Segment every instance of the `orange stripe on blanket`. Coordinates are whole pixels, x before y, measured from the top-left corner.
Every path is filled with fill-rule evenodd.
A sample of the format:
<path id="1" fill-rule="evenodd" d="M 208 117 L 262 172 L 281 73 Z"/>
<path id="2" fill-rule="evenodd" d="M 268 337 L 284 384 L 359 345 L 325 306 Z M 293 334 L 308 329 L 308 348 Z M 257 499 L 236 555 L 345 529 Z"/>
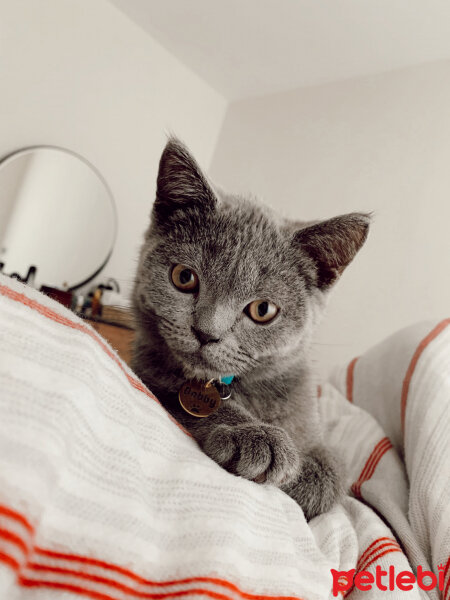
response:
<path id="1" fill-rule="evenodd" d="M 83 577 L 90 581 L 111 586 L 119 592 L 120 596 L 115 596 L 101 592 L 79 585 L 46 579 L 41 579 L 26 577 L 24 574 L 20 573 L 21 567 L 17 561 L 6 553 L 0 552 L 0 562 L 3 562 L 17 572 L 17 580 L 20 585 L 26 587 L 32 587 L 56 589 L 68 591 L 80 595 L 92 598 L 96 600 L 121 600 L 123 597 L 122 592 L 124 592 L 138 598 L 142 598 L 146 600 L 161 600 L 178 597 L 199 595 L 209 597 L 215 600 L 232 600 L 232 597 L 212 590 L 196 587 L 173 591 L 149 593 L 137 591 L 113 581 L 79 572 L 79 573 L 53 567 L 41 567 L 41 572 L 49 573 L 73 575 L 79 577 Z M 268 596 L 251 595 L 251 598 L 265 600 Z M 35 566 L 33 563 L 24 565 L 25 568 L 33 570 Z M 279 600 L 284 600 L 285 597 L 279 597 Z M 270 597 L 276 600 L 278 597 Z M 302 600 L 298 598 L 292 600 Z"/>
<path id="2" fill-rule="evenodd" d="M 34 529 L 30 522 L 24 516 L 17 512 L 3 505 L 0 505 L 0 515 L 15 521 L 19 523 L 29 531 L 29 533 L 33 533 Z"/>
<path id="3" fill-rule="evenodd" d="M 212 577 L 202 576 L 162 581 L 155 581 L 146 579 L 127 569 L 105 561 L 88 557 L 64 553 L 29 545 L 15 533 L 2 528 L 0 532 L 0 543 L 2 538 L 11 543 L 21 550 L 24 555 L 24 564 L 20 566 L 16 559 L 4 553 L 0 553 L 7 558 L 2 559 L 0 554 L 0 561 L 13 567 L 16 571 L 28 569 L 33 571 L 65 575 L 74 577 L 111 587 L 112 591 L 119 590 L 137 597 L 152 599 L 166 598 L 197 593 L 215 598 L 219 600 L 232 600 L 232 597 L 202 588 L 195 589 L 191 588 L 180 592 L 166 592 L 162 593 L 140 592 L 115 579 L 92 574 L 88 574 L 81 570 L 82 565 L 97 567 L 118 575 L 124 576 L 138 584 L 157 587 L 182 586 L 188 584 L 207 584 L 214 585 L 224 588 L 246 600 L 303 600 L 293 596 L 273 596 L 254 594 L 242 591 L 238 586 L 224 579 Z M 79 566 L 72 569 L 34 562 L 29 560 L 30 554 L 49 558 L 54 561 L 77 562 Z M 28 520 L 18 512 L 0 505 L 0 512 L 15 521 L 19 521 L 27 525 L 30 540 L 35 531 Z M 97 598 L 103 597 L 97 593 L 81 586 L 77 593 Z M 24 585 L 34 585 L 35 579 L 28 580 L 19 572 L 19 584 Z M 102 595 L 106 600 L 117 600 L 112 596 Z M 48 584 L 46 580 L 38 584 L 44 586 Z"/>
<path id="4" fill-rule="evenodd" d="M 4 528 L 0 527 L 0 538 L 3 539 L 19 548 L 25 555 L 28 554 L 28 548 L 25 542 L 16 534 Z"/>
<path id="5" fill-rule="evenodd" d="M 367 570 L 369 566 L 371 566 L 380 556 L 386 554 L 388 551 L 393 552 L 397 551 L 398 552 L 403 552 L 397 542 L 393 542 L 389 542 L 380 545 L 376 548 L 368 555 L 365 563 L 360 566 L 358 570 L 361 571 Z"/>
<path id="6" fill-rule="evenodd" d="M 371 478 L 379 462 L 386 452 L 393 447 L 391 442 L 386 436 L 379 441 L 370 455 L 358 479 L 351 487 L 355 497 L 361 499 L 361 488 L 362 484 Z"/>
<path id="7" fill-rule="evenodd" d="M 450 318 L 442 321 L 420 342 L 413 356 L 409 365 L 402 385 L 401 402 L 401 422 L 403 434 L 404 434 L 405 424 L 406 408 L 410 384 L 417 364 L 423 352 L 426 348 L 450 323 Z"/>
<path id="8" fill-rule="evenodd" d="M 153 400 L 160 404 L 159 400 L 137 379 L 131 376 L 124 367 L 121 361 L 109 348 L 104 342 L 102 337 L 92 330 L 86 325 L 75 322 L 53 310 L 4 285 L 0 285 L 0 294 L 5 296 L 14 301 L 19 302 L 51 320 L 60 324 L 82 332 L 86 334 L 97 342 L 102 349 L 119 367 L 133 387 L 146 395 Z M 190 433 L 177 421 L 167 412 L 170 419 L 188 436 L 192 437 Z"/>
<path id="9" fill-rule="evenodd" d="M 0 561 L 12 567 L 17 572 L 17 581 L 22 587 L 50 589 L 65 591 L 91 598 L 95 600 L 119 600 L 123 599 L 123 595 L 115 596 L 101 592 L 78 585 L 45 579 L 41 580 L 27 577 L 19 572 L 21 568 L 13 558 L 6 554 L 0 552 Z M 148 594 L 140 594 L 135 591 L 133 595 L 150 600 L 162 600 L 187 596 L 204 596 L 218 600 L 233 600 L 228 596 L 202 588 L 190 588 L 192 589 L 179 590 L 171 592 Z"/>
<path id="10" fill-rule="evenodd" d="M 346 396 L 349 402 L 353 402 L 354 377 L 354 372 L 356 363 L 359 357 L 355 357 L 349 364 L 347 368 L 346 385 Z"/>
<path id="11" fill-rule="evenodd" d="M 20 564 L 11 556 L 5 553 L 0 550 L 0 562 L 3 562 L 14 570 L 18 571 L 20 567 Z"/>
<path id="12" fill-rule="evenodd" d="M 362 571 L 365 571 L 375 563 L 381 558 L 387 554 L 391 554 L 391 552 L 402 552 L 401 548 L 393 546 L 394 547 L 390 547 L 373 557 L 373 559 L 361 569 L 357 569 L 357 573 L 355 573 L 355 576 Z M 355 588 L 355 583 L 349 590 L 345 592 L 344 597 L 348 596 Z"/>
<path id="13" fill-rule="evenodd" d="M 371 478 L 377 465 L 378 465 L 379 461 L 386 451 L 392 448 L 392 444 L 389 439 L 385 437 L 378 443 L 372 455 L 368 460 L 361 476 L 362 480 L 366 481 Z"/>
<path id="14" fill-rule="evenodd" d="M 357 570 L 360 570 L 361 565 L 367 560 L 369 556 L 373 554 L 374 551 L 378 551 L 378 545 L 387 543 L 395 545 L 399 547 L 398 543 L 395 539 L 388 537 L 382 537 L 378 538 L 368 546 L 359 559 L 357 565 Z"/>
<path id="15" fill-rule="evenodd" d="M 114 580 L 104 577 L 83 572 L 78 572 L 72 569 L 57 567 L 53 567 L 31 562 L 26 565 L 27 569 L 38 572 L 51 573 L 58 575 L 64 575 L 76 577 L 86 580 L 88 582 L 96 583 L 111 587 L 115 590 L 133 597 L 146 599 L 161 598 L 169 597 L 179 595 L 184 595 L 187 593 L 206 593 L 213 597 L 228 600 L 228 596 L 222 594 L 211 590 L 206 590 L 202 588 L 190 588 L 183 591 L 163 592 L 146 592 L 137 590 L 129 586 Z"/>
<path id="16" fill-rule="evenodd" d="M 33 580 L 25 577 L 25 576 L 18 573 L 17 578 L 19 585 L 30 588 L 35 587 L 72 592 L 72 593 L 91 598 L 94 600 L 119 600 L 119 597 L 109 595 L 71 584 L 66 584 L 48 580 Z"/>
<path id="17" fill-rule="evenodd" d="M 363 571 L 365 571 L 381 558 L 381 557 L 386 555 L 387 554 L 391 554 L 391 552 L 398 552 L 402 553 L 402 551 L 400 547 L 398 548 L 389 548 L 383 552 L 381 552 L 375 556 L 373 558 L 366 566 L 365 564 Z"/>
<path id="18" fill-rule="evenodd" d="M 231 591 L 234 592 L 247 600 L 265 599 L 270 600 L 300 600 L 295 597 L 262 596 L 249 593 L 243 591 L 234 584 L 219 578 L 198 576 L 189 578 L 160 581 L 146 579 L 125 568 L 100 560 L 71 554 L 56 552 L 39 547 L 35 547 L 34 550 L 38 555 L 47 557 L 51 559 L 61 560 L 71 562 L 75 562 L 89 566 L 93 566 L 125 576 L 137 583 L 157 587 L 162 587 L 192 583 L 209 583 L 227 588 Z"/>
<path id="19" fill-rule="evenodd" d="M 386 537 L 382 537 L 377 539 L 368 546 L 359 559 L 357 563 L 355 575 L 361 571 L 365 571 L 379 559 L 387 554 L 394 552 L 398 552 L 403 553 L 398 543 L 392 538 Z M 354 590 L 354 584 L 350 589 L 345 592 L 344 597 L 348 596 Z"/>

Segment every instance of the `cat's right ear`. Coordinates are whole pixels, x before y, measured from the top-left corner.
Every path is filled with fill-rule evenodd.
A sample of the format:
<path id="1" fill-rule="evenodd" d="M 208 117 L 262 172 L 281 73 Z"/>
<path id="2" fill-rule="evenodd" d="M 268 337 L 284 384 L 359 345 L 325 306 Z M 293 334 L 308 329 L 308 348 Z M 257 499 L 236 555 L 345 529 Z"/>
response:
<path id="1" fill-rule="evenodd" d="M 217 199 L 206 178 L 195 160 L 185 145 L 176 138 L 172 136 L 168 141 L 160 160 L 157 182 L 156 198 L 153 207 L 153 217 L 157 224 L 163 227 L 169 225 L 173 219 L 181 219 L 184 213 L 188 212 L 192 216 L 201 218 L 206 212 L 215 210 Z"/>

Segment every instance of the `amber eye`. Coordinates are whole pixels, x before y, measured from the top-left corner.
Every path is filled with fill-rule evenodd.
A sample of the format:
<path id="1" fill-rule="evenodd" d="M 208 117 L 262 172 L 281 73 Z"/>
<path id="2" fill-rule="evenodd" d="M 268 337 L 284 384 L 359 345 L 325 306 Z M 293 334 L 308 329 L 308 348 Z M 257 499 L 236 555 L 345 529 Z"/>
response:
<path id="1" fill-rule="evenodd" d="M 176 264 L 173 268 L 171 272 L 171 278 L 173 283 L 180 291 L 192 293 L 197 292 L 199 284 L 199 280 L 197 274 L 190 268 L 186 266 L 181 264 Z"/>
<path id="2" fill-rule="evenodd" d="M 250 303 L 246 308 L 246 312 L 250 318 L 254 321 L 258 323 L 267 323 L 273 319 L 277 315 L 279 310 L 277 306 L 271 302 L 266 300 L 257 300 Z"/>

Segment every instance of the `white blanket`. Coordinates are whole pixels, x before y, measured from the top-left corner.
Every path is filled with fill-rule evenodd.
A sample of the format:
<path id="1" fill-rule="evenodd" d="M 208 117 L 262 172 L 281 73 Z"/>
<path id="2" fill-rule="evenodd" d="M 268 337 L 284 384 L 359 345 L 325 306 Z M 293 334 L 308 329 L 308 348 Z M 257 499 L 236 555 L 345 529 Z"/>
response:
<path id="1" fill-rule="evenodd" d="M 328 430 L 328 442 L 337 447 L 348 468 L 349 493 L 339 506 L 307 523 L 295 502 L 277 488 L 253 483 L 228 474 L 202 453 L 192 438 L 177 425 L 98 334 L 64 307 L 6 277 L 0 278 L 0 600 L 91 597 L 99 600 L 193 598 L 224 600 L 282 599 L 311 600 L 332 597 L 333 571 L 367 571 L 354 587 L 346 576 L 334 574 L 336 593 L 355 599 L 450 598 L 450 320 L 417 325 L 396 334 L 342 370 L 319 390 L 321 411 Z M 359 589 L 377 570 L 415 571 L 418 567 L 435 572 L 445 590 L 422 591 L 416 583 L 410 592 L 391 584 L 392 590 L 381 591 L 374 582 L 370 591 Z M 387 575 L 381 581 L 389 588 Z"/>

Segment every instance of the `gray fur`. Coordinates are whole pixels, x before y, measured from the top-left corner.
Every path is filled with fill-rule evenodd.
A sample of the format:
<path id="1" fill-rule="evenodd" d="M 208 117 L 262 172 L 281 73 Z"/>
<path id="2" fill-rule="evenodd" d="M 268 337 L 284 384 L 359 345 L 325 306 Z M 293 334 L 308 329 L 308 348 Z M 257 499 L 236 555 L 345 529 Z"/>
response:
<path id="1" fill-rule="evenodd" d="M 309 355 L 312 335 L 324 309 L 327 292 L 365 241 L 369 224 L 369 215 L 355 213 L 315 223 L 294 223 L 281 218 L 254 201 L 226 194 L 210 183 L 184 145 L 171 137 L 161 157 L 156 196 L 150 225 L 142 248 L 133 297 L 137 328 L 133 362 L 133 369 L 157 396 L 168 411 L 192 433 L 206 454 L 230 472 L 248 479 L 277 485 L 298 501 L 308 519 L 329 509 L 341 493 L 341 476 L 334 457 L 323 445 L 315 391 L 312 384 Z M 224 401 L 218 411 L 206 418 L 191 417 L 179 405 L 177 392 L 186 379 L 208 380 L 233 373 L 232 398 Z M 170 281 L 171 267 L 179 263 L 191 267 L 199 276 L 200 286 L 197 294 L 181 293 Z M 243 310 L 255 299 L 269 299 L 280 308 L 278 316 L 268 324 L 255 324 Z M 195 330 L 215 342 L 201 344 Z"/>

